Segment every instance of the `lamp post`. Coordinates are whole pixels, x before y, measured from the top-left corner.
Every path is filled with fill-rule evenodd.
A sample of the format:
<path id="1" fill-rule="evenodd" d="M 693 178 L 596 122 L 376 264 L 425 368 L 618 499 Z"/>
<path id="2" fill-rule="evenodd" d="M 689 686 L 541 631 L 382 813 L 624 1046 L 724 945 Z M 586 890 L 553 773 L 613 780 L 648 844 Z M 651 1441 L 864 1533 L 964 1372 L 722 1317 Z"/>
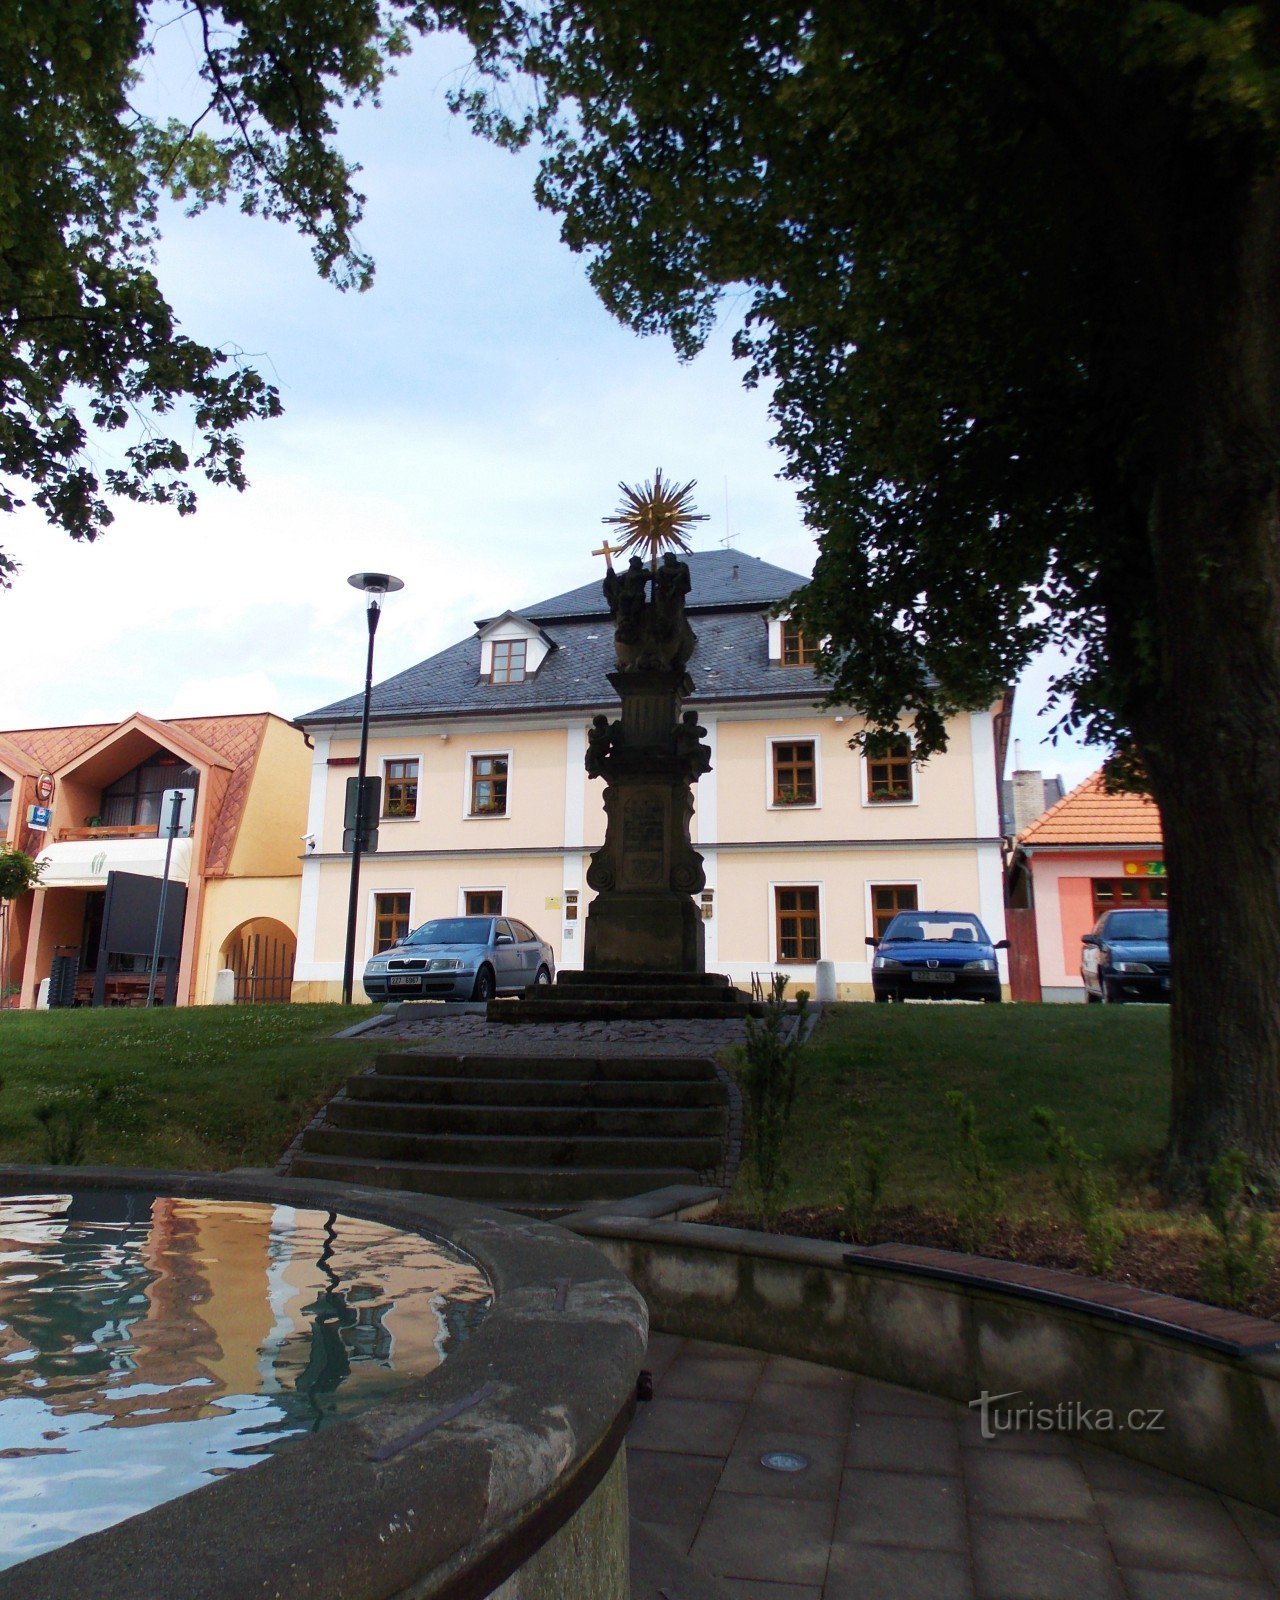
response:
<path id="1" fill-rule="evenodd" d="M 349 576 L 348 583 L 366 594 L 367 603 L 368 644 L 359 751 L 354 835 L 352 843 L 349 900 L 344 961 L 342 1000 L 347 1006 L 352 1002 L 355 946 L 360 870 L 365 830 L 366 772 L 375 636 L 381 612 L 381 602 L 387 594 L 401 590 L 404 586 L 402 579 L 386 573 L 363 572 Z"/>

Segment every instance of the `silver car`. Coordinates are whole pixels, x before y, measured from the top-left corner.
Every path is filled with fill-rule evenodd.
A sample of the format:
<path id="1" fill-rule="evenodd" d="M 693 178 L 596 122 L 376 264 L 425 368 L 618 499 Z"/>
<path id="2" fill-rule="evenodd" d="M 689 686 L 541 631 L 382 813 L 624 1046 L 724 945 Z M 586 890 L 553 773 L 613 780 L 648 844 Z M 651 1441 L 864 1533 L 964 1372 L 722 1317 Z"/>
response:
<path id="1" fill-rule="evenodd" d="M 518 993 L 533 987 L 552 984 L 555 972 L 553 949 L 523 922 L 507 917 L 461 916 L 428 921 L 391 948 L 372 957 L 365 965 L 362 981 L 367 995 L 372 1001 L 402 998 L 428 998 L 487 1001 L 500 993 Z"/>

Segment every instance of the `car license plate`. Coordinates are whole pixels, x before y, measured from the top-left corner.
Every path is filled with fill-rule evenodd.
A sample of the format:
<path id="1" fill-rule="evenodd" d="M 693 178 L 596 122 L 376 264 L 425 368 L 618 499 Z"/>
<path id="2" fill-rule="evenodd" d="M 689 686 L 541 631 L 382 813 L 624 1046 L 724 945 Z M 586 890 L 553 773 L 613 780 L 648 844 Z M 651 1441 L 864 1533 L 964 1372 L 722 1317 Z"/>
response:
<path id="1" fill-rule="evenodd" d="M 912 974 L 913 981 L 918 983 L 935 984 L 949 984 L 955 982 L 955 974 L 951 972 L 935 971 L 917 971 Z"/>
<path id="2" fill-rule="evenodd" d="M 419 987 L 422 979 L 417 975 L 409 975 L 407 976 L 391 976 L 388 983 L 392 987 Z"/>

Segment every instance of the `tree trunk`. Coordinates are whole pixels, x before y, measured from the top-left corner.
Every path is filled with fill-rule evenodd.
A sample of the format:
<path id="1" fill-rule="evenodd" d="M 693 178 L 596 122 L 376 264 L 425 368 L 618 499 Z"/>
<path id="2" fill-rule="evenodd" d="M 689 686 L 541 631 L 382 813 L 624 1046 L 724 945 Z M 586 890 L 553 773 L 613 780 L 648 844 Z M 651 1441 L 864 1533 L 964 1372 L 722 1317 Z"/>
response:
<path id="1" fill-rule="evenodd" d="M 1171 1199 L 1199 1199 L 1208 1167 L 1229 1148 L 1245 1151 L 1254 1174 L 1272 1193 L 1280 1192 L 1280 386 L 1280 181 L 1271 180 L 1215 195 L 1186 230 L 1175 268 L 1180 327 L 1169 354 L 1166 426 L 1150 528 L 1156 573 L 1160 692 L 1135 720 L 1135 732 L 1163 818 L 1171 902 L 1172 967 L 1172 1108 L 1163 1180 Z"/>

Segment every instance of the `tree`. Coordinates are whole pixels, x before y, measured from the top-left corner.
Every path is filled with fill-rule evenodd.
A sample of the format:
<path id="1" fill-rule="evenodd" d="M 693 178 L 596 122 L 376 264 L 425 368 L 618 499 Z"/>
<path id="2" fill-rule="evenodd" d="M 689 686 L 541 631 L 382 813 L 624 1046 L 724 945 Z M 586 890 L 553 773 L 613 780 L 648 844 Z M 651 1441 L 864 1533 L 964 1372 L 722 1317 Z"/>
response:
<path id="1" fill-rule="evenodd" d="M 148 0 L 0 0 L 0 511 L 31 503 L 74 538 L 93 539 L 112 521 L 112 497 L 173 504 L 182 515 L 195 509 L 192 469 L 213 482 L 245 487 L 240 425 L 281 411 L 277 393 L 238 353 L 211 348 L 183 335 L 153 271 L 160 200 L 166 192 L 196 210 L 237 197 L 243 211 L 294 222 L 310 240 L 320 273 L 342 287 L 367 287 L 373 267 L 352 242 L 362 205 L 350 167 L 334 147 L 335 115 L 344 104 L 375 96 L 391 59 L 406 49 L 409 31 L 431 26 L 430 16 L 404 0 L 316 0 L 167 6 Z M 146 117 L 130 102 L 161 28 L 177 23 L 191 30 L 207 100 L 191 121 Z M 171 414 L 177 406 L 191 413 L 184 430 L 199 440 L 193 451 L 181 444 Z M 16 564 L 0 550 L 0 585 L 10 582 Z M 111 454 L 125 429 L 133 442 Z"/>
<path id="2" fill-rule="evenodd" d="M 746 292 L 746 323 L 736 342 L 751 381 L 771 380 L 778 437 L 821 547 L 813 583 L 798 601 L 804 625 L 822 637 L 832 699 L 865 712 L 873 732 L 895 729 L 905 706 L 922 754 L 942 748 L 948 715 L 985 702 L 1048 640 L 1071 647 L 1063 723 L 1113 747 L 1117 770 L 1142 773 L 1163 813 L 1173 910 L 1173 1103 L 1165 1173 L 1170 1193 L 1191 1194 L 1223 1151 L 1240 1147 L 1274 1192 L 1280 1181 L 1280 415 L 1280 5 L 1186 0 L 747 0 L 672 7 L 661 0 L 557 0 L 530 10 L 508 3 L 446 5 L 442 17 L 470 31 L 482 76 L 455 98 L 483 134 L 509 144 L 545 141 L 538 188 L 608 308 L 640 332 L 666 331 L 685 356 L 699 349 L 725 291 Z"/>

